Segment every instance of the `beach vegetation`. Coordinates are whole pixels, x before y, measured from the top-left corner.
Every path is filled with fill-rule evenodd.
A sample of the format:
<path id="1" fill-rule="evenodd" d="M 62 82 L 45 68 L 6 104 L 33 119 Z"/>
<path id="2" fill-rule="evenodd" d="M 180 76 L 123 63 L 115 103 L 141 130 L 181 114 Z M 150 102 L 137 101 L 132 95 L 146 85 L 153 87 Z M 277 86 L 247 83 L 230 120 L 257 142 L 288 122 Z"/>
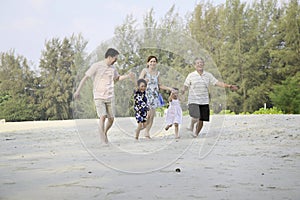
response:
<path id="1" fill-rule="evenodd" d="M 124 19 L 124 23 L 116 26 L 113 41 L 102 42 L 92 53 L 88 54 L 86 49 L 88 42 L 81 34 L 74 34 L 69 37 L 46 39 L 38 66 L 35 66 L 23 56 L 17 54 L 14 49 L 7 52 L 0 52 L 0 118 L 9 121 L 44 120 L 61 120 L 79 118 L 95 118 L 96 114 L 93 101 L 91 80 L 83 89 L 80 100 L 73 101 L 73 93 L 84 74 L 91 64 L 104 58 L 104 53 L 112 42 L 121 53 L 116 66 L 120 74 L 125 74 L 131 71 L 138 76 L 141 70 L 146 67 L 146 58 L 150 55 L 158 56 L 161 84 L 181 89 L 186 76 L 194 70 L 192 62 L 195 56 L 207 55 L 206 60 L 206 70 L 215 75 L 217 79 L 226 83 L 239 85 L 239 89 L 234 92 L 215 87 L 209 88 L 211 100 L 210 105 L 213 114 L 246 114 L 250 113 L 259 114 L 300 114 L 299 92 L 300 40 L 300 6 L 298 0 L 293 0 L 279 4 L 277 0 L 255 1 L 248 4 L 239 0 L 227 0 L 226 3 L 216 6 L 209 2 L 202 2 L 197 4 L 192 12 L 182 18 L 176 11 L 175 5 L 171 7 L 161 19 L 155 19 L 155 8 L 148 11 L 140 25 L 132 13 Z M 135 85 L 131 80 L 125 80 L 121 83 L 115 83 L 115 94 L 116 116 L 121 117 L 132 116 L 132 96 Z M 182 111 L 187 114 L 187 108 L 186 104 L 187 94 L 182 97 Z M 166 103 L 169 95 L 167 91 L 160 91 Z M 164 114 L 164 107 L 157 111 Z M 193 49 L 193 43 L 197 43 L 197 48 Z"/>
<path id="2" fill-rule="evenodd" d="M 255 114 L 283 114 L 283 112 L 279 109 L 276 107 L 272 107 L 274 108 L 261 108 L 258 110 L 252 113 Z"/>

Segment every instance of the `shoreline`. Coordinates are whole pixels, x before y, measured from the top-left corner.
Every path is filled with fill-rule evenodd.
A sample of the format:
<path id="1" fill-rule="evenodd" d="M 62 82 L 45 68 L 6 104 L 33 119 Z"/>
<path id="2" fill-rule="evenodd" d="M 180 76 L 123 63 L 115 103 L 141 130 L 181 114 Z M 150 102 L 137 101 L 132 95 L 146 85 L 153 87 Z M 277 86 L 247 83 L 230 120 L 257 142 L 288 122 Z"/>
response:
<path id="1" fill-rule="evenodd" d="M 11 122 L 7 122 L 5 121 L 1 123 L 0 124 L 0 134 L 4 132 L 18 131 L 27 130 L 32 130 L 40 128 L 53 127 L 59 128 L 58 127 L 76 126 L 76 122 L 81 120 L 83 121 L 87 121 L 87 123 L 90 123 L 90 121 L 98 120 L 97 118 L 93 118 L 91 119 L 79 119 L 57 120 L 53 120 L 31 121 Z M 260 117 L 265 118 L 266 116 L 271 118 L 274 117 L 282 117 L 284 118 L 292 116 L 300 116 L 300 115 L 296 114 L 259 114 L 241 115 L 221 114 L 222 115 L 216 114 L 210 116 L 210 121 L 214 120 L 214 118 L 230 118 L 234 117 L 243 118 L 258 118 Z M 135 118 L 133 117 L 115 117 L 115 121 L 127 119 L 131 119 L 135 124 Z M 158 121 L 163 121 L 164 123 L 164 117 L 154 117 L 157 119 L 161 119 Z M 185 119 L 189 116 L 184 116 Z M 203 122 L 206 123 L 208 122 Z"/>

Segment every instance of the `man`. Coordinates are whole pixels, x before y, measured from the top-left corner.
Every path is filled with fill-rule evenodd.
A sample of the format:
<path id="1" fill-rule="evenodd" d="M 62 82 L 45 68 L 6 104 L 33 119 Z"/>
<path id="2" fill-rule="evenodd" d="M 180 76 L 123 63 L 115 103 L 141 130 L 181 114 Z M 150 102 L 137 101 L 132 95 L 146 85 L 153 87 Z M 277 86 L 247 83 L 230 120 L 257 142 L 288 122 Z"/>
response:
<path id="1" fill-rule="evenodd" d="M 110 47 L 105 54 L 105 59 L 101 61 L 95 63 L 87 70 L 76 91 L 74 94 L 75 99 L 80 97 L 80 91 L 82 87 L 88 78 L 93 78 L 93 93 L 97 114 L 100 120 L 99 125 L 99 129 L 101 143 L 108 144 L 108 140 L 107 133 L 113 124 L 114 120 L 114 104 L 113 100 L 114 96 L 114 82 L 128 78 L 134 78 L 134 72 L 127 75 L 120 76 L 117 71 L 113 64 L 117 61 L 119 53 L 118 51 Z"/>
<path id="2" fill-rule="evenodd" d="M 211 73 L 204 71 L 204 60 L 201 58 L 196 58 L 194 62 L 194 66 L 196 70 L 188 75 L 184 83 L 184 88 L 183 86 L 182 94 L 184 94 L 185 90 L 189 89 L 188 101 L 188 105 L 189 113 L 192 119 L 191 121 L 191 125 L 189 129 L 193 132 L 193 136 L 196 137 L 198 136 L 203 126 L 203 121 L 209 121 L 209 116 L 210 112 L 209 105 L 209 96 L 208 85 L 214 85 L 225 88 L 229 88 L 232 90 L 237 90 L 238 88 L 237 86 L 224 83 L 217 80 Z M 194 132 L 194 125 L 196 122 L 196 128 Z"/>

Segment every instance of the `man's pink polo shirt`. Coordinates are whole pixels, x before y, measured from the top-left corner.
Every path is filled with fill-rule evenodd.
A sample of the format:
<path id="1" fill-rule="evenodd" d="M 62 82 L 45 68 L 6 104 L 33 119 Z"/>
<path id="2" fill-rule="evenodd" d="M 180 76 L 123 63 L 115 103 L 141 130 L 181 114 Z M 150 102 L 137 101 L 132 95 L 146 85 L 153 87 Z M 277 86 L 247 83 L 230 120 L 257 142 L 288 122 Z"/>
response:
<path id="1" fill-rule="evenodd" d="M 93 79 L 93 89 L 94 99 L 103 99 L 105 100 L 110 99 L 114 97 L 114 82 L 119 76 L 118 72 L 117 71 L 113 65 L 108 66 L 105 61 L 106 60 L 104 60 L 93 64 L 86 72 L 85 74 Z"/>

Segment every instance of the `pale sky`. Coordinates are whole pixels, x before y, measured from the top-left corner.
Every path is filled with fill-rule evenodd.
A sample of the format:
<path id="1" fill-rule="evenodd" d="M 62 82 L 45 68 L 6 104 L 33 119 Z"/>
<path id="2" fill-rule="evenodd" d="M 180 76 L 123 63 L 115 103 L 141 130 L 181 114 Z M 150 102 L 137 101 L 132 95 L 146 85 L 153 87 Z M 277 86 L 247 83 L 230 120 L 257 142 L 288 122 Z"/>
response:
<path id="1" fill-rule="evenodd" d="M 85 39 L 89 42 L 87 48 L 88 53 L 92 52 L 101 42 L 111 39 L 114 35 L 114 31 L 115 27 L 121 25 L 124 21 L 127 15 L 132 14 L 134 18 L 141 19 L 139 22 L 141 22 L 146 13 L 152 8 L 154 9 L 154 15 L 157 20 L 163 17 L 173 4 L 176 10 L 182 18 L 188 13 L 193 12 L 195 6 L 201 0 L 80 0 L 76 1 L 72 0 L 1 0 L 0 17 L 0 52 L 6 52 L 14 48 L 16 55 L 23 55 L 36 66 L 38 65 L 42 50 L 45 46 L 45 41 L 58 36 L 61 40 L 65 37 L 69 37 L 74 33 L 76 34 L 81 33 Z M 210 0 L 216 5 L 226 2 L 225 0 Z"/>

